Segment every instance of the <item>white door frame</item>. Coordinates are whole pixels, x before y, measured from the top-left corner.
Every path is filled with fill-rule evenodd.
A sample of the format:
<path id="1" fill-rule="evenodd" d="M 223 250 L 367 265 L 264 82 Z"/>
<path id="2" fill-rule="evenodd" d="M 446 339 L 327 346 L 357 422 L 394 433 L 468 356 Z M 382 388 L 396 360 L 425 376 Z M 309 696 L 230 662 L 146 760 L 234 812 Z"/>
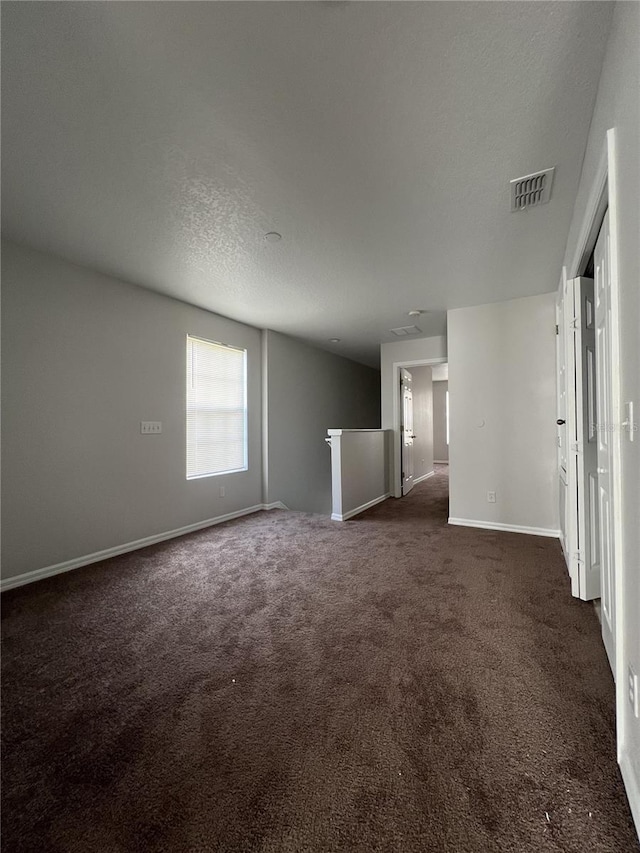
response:
<path id="1" fill-rule="evenodd" d="M 558 476 L 558 507 L 560 515 L 560 540 L 571 583 L 572 596 L 578 596 L 577 578 L 571 572 L 571 560 L 569 548 L 572 532 L 569 528 L 570 514 L 570 500 L 568 484 L 569 468 L 567 447 L 570 428 L 569 419 L 568 389 L 567 378 L 568 376 L 565 319 L 565 291 L 566 279 L 562 276 L 556 298 L 556 390 L 557 446 L 556 460 Z M 558 423 L 561 418 L 565 424 Z M 561 379 L 565 387 L 560 385 Z"/>
<path id="2" fill-rule="evenodd" d="M 392 485 L 392 493 L 395 498 L 402 497 L 401 443 L 401 420 L 399 387 L 400 383 L 400 371 L 402 367 L 408 369 L 412 367 L 448 363 L 448 357 L 443 357 L 396 362 L 392 363 L 393 390 L 393 444 L 394 478 Z"/>
<path id="3" fill-rule="evenodd" d="M 571 584 L 571 595 L 580 598 L 580 576 L 577 550 L 578 530 L 578 498 L 576 486 L 577 469 L 574 454 L 576 427 L 575 394 L 571 387 L 575 384 L 575 353 L 573 337 L 574 294 L 573 283 L 567 275 L 563 266 L 558 298 L 562 301 L 562 328 L 558 328 L 563 348 L 566 396 L 565 417 L 565 460 L 566 464 L 565 525 L 563 549 Z M 558 469 L 558 487 L 563 488 L 560 479 L 560 463 Z"/>
<path id="4" fill-rule="evenodd" d="M 605 210 L 609 208 L 611 300 L 611 410 L 614 420 L 620 425 L 624 420 L 619 371 L 620 357 L 619 258 L 618 192 L 615 129 L 608 129 L 607 134 L 594 180 L 591 186 L 574 253 L 570 266 L 563 268 L 563 277 L 574 278 L 583 274 L 587 263 L 594 248 Z M 616 708 L 617 730 L 617 755 L 619 763 L 625 736 L 623 726 L 626 697 L 626 675 L 624 671 L 623 639 L 624 635 L 624 592 L 622 585 L 623 534 L 622 529 L 622 454 L 621 449 L 622 429 L 615 429 L 611 431 L 612 443 L 612 488 L 614 504 L 614 515 L 612 545 L 615 580 Z"/>

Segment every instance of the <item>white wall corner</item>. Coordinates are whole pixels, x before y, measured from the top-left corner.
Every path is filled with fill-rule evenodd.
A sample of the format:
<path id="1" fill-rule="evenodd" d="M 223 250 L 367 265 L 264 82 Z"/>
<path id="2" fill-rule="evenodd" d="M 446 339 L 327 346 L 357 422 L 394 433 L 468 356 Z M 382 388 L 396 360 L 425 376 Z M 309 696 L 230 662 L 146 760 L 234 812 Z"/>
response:
<path id="1" fill-rule="evenodd" d="M 633 761 L 631 757 L 625 749 L 621 754 L 619 764 L 629 803 L 637 834 L 640 840 L 640 779 Z"/>

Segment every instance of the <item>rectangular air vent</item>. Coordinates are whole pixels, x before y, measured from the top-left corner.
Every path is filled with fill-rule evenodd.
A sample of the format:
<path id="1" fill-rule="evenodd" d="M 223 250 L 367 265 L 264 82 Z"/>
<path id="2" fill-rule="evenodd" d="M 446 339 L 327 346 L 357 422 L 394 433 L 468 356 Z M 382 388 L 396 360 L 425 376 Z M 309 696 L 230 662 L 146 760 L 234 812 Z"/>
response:
<path id="1" fill-rule="evenodd" d="M 402 337 L 411 335 L 420 334 L 421 330 L 415 325 L 403 327 L 398 327 L 390 330 L 391 333 L 399 337 Z"/>
<path id="2" fill-rule="evenodd" d="M 510 181 L 511 191 L 511 210 L 516 211 L 547 203 L 550 199 L 555 167 Z"/>

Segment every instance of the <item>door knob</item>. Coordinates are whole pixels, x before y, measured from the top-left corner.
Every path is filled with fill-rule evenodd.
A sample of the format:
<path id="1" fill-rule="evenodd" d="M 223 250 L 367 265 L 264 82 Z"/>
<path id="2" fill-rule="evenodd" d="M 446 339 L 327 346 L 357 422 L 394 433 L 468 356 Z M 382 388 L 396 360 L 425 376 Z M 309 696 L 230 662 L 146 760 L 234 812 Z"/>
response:
<path id="1" fill-rule="evenodd" d="M 564 425 L 567 422 L 563 419 L 558 419 L 556 423 L 557 423 L 558 426 Z"/>

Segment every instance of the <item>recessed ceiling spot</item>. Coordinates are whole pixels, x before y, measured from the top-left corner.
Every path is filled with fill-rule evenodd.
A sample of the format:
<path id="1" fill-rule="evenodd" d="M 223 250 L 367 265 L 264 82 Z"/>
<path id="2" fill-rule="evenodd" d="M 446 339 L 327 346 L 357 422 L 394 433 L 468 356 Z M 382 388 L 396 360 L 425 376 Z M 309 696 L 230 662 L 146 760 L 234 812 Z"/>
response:
<path id="1" fill-rule="evenodd" d="M 423 314 L 428 313 L 430 313 L 423 309 L 413 309 L 407 312 L 409 317 L 418 317 L 422 315 Z"/>
<path id="2" fill-rule="evenodd" d="M 511 193 L 511 211 L 517 211 L 547 203 L 550 199 L 555 167 L 548 169 L 519 178 L 510 181 Z"/>
<path id="3" fill-rule="evenodd" d="M 390 330 L 390 332 L 396 336 L 401 337 L 418 334 L 421 333 L 421 329 L 414 325 L 403 327 L 398 327 Z"/>
<path id="4" fill-rule="evenodd" d="M 341 342 L 341 339 L 339 338 L 331 338 L 328 340 L 332 343 L 337 343 Z"/>
<path id="5" fill-rule="evenodd" d="M 277 232 L 273 231 L 265 234 L 265 240 L 268 242 L 278 242 L 282 239 L 282 235 Z"/>

